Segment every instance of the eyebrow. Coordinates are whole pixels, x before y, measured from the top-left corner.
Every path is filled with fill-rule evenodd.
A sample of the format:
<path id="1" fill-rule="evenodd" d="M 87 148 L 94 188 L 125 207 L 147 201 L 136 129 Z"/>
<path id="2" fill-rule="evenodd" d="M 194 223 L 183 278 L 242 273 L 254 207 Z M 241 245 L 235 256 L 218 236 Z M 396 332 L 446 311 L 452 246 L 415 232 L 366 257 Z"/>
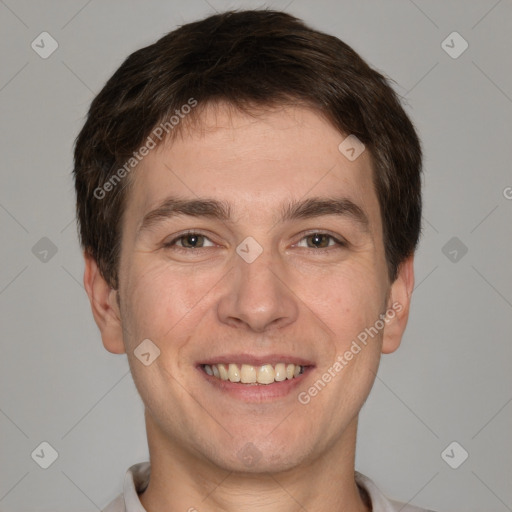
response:
<path id="1" fill-rule="evenodd" d="M 166 199 L 154 209 L 145 214 L 138 229 L 138 233 L 149 229 L 158 223 L 176 216 L 183 215 L 197 217 L 205 217 L 226 222 L 230 220 L 231 216 L 229 204 L 217 200 L 209 199 L 199 199 L 187 200 L 170 197 Z"/>
<path id="2" fill-rule="evenodd" d="M 197 217 L 204 217 L 227 222 L 232 221 L 230 204 L 213 199 L 181 199 L 173 197 L 169 197 L 144 216 L 137 231 L 138 234 L 149 229 L 162 221 L 181 215 Z M 345 217 L 357 223 L 364 232 L 369 233 L 369 220 L 364 210 L 350 199 L 345 197 L 336 198 L 313 197 L 303 200 L 297 200 L 285 205 L 281 210 L 280 222 L 332 215 Z"/>
<path id="3" fill-rule="evenodd" d="M 298 201 L 294 201 L 283 208 L 282 213 L 281 220 L 285 221 L 298 219 L 311 218 L 330 215 L 341 216 L 345 217 L 357 223 L 364 232 L 369 232 L 369 218 L 362 208 L 350 199 L 345 197 L 335 198 L 323 198 L 313 197 L 305 200 Z"/>

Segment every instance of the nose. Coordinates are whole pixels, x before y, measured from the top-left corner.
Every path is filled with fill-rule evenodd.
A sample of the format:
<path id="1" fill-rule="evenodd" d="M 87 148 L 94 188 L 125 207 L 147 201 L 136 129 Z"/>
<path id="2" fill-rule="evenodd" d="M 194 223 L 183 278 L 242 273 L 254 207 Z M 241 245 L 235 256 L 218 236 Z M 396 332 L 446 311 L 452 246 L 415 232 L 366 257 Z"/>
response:
<path id="1" fill-rule="evenodd" d="M 272 257 L 264 252 L 253 263 L 248 263 L 236 255 L 235 267 L 229 274 L 228 283 L 218 303 L 217 313 L 220 321 L 231 326 L 242 328 L 261 333 L 270 329 L 282 328 L 296 321 L 299 309 L 297 298 L 286 282 L 286 275 L 284 270 L 276 261 L 272 261 Z"/>

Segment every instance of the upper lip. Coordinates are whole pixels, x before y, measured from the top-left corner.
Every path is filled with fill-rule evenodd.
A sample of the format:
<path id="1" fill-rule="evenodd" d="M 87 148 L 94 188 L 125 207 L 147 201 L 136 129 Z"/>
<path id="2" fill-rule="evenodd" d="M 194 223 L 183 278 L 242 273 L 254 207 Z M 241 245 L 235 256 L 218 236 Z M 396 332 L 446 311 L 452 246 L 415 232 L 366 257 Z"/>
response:
<path id="1" fill-rule="evenodd" d="M 245 364 L 256 366 L 261 366 L 267 364 L 274 365 L 278 363 L 282 363 L 293 364 L 303 366 L 314 366 L 314 363 L 310 360 L 298 357 L 294 355 L 278 354 L 256 355 L 238 353 L 238 354 L 221 355 L 208 358 L 199 362 L 198 365 L 204 365 L 227 364 L 233 363 L 238 365 Z"/>

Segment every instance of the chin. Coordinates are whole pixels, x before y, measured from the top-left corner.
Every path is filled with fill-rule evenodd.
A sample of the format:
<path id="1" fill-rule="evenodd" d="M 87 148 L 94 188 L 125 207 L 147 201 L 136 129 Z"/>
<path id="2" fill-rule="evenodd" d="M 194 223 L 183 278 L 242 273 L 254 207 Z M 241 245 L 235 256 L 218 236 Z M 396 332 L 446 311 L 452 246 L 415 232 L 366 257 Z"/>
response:
<path id="1" fill-rule="evenodd" d="M 219 446 L 214 446 L 207 456 L 213 464 L 226 471 L 240 473 L 254 474 L 265 473 L 275 473 L 287 471 L 303 463 L 307 458 L 307 450 L 303 443 L 290 443 L 285 440 L 265 439 L 261 440 L 261 433 L 259 441 L 248 441 L 246 437 L 242 440 L 238 440 L 219 450 Z"/>

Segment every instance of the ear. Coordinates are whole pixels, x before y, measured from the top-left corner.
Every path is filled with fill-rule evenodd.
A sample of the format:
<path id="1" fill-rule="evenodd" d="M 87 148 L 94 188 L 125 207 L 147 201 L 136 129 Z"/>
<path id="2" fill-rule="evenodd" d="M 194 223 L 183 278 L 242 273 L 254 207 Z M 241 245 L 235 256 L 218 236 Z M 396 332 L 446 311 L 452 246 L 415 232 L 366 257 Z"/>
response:
<path id="1" fill-rule="evenodd" d="M 387 307 L 387 317 L 383 337 L 382 353 L 386 354 L 394 352 L 399 346 L 408 321 L 411 298 L 414 286 L 414 255 L 411 255 L 400 265 L 398 275 L 396 279 L 391 286 Z"/>
<path id="2" fill-rule="evenodd" d="M 117 354 L 121 354 L 125 352 L 122 333 L 122 327 L 119 306 L 117 300 L 117 291 L 110 287 L 101 274 L 95 260 L 89 255 L 84 253 L 85 264 L 84 279 L 84 286 L 90 301 L 92 312 L 96 323 L 101 333 L 103 344 L 107 351 Z"/>

